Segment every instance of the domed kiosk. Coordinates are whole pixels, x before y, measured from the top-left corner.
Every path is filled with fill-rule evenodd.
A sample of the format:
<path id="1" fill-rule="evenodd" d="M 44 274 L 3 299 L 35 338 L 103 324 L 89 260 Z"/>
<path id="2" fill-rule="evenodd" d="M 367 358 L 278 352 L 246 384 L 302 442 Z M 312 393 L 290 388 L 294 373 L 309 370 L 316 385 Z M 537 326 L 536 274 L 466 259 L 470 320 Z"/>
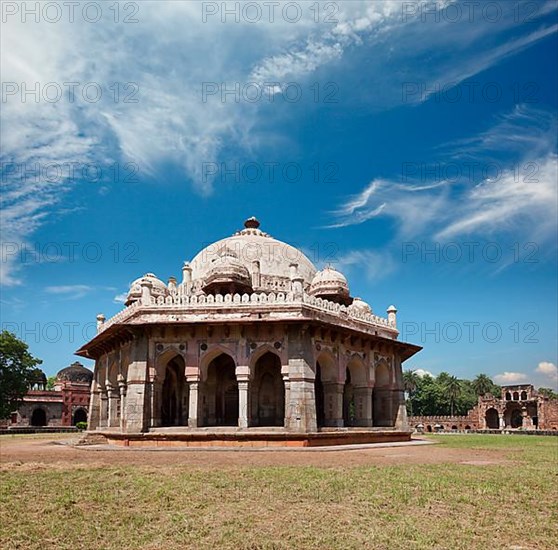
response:
<path id="1" fill-rule="evenodd" d="M 261 231 L 259 220 L 250 217 L 242 230 L 205 248 L 182 267 L 182 282 L 170 277 L 167 285 L 150 273 L 132 282 L 125 309 L 107 321 L 102 314 L 97 316 L 98 334 L 76 353 L 96 361 L 92 387 L 89 428 L 97 436 L 104 435 L 109 442 L 130 445 L 234 445 L 260 446 L 277 445 L 323 445 L 407 440 L 411 437 L 406 418 L 401 364 L 422 348 L 398 340 L 395 308 L 391 306 L 386 319 L 375 315 L 365 301 L 351 297 L 346 276 L 329 266 L 319 271 L 300 250 Z"/>

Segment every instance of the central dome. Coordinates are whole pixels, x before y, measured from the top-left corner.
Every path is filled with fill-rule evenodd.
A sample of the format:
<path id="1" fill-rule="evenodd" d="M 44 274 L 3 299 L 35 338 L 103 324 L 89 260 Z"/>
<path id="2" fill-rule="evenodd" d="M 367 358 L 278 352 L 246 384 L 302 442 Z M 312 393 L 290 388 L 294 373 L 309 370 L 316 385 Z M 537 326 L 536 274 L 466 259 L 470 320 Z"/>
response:
<path id="1" fill-rule="evenodd" d="M 309 286 L 317 270 L 310 260 L 296 247 L 275 239 L 261 230 L 259 221 L 255 218 L 249 218 L 244 224 L 244 228 L 231 236 L 218 241 L 199 252 L 191 262 L 192 274 L 192 281 L 196 284 L 201 286 L 216 264 L 216 260 L 226 255 L 227 257 L 234 256 L 235 260 L 246 268 L 254 281 L 254 290 L 260 290 L 264 289 L 282 291 L 288 288 L 287 284 L 293 273 L 292 264 L 297 264 L 297 275 L 303 278 L 305 287 Z"/>

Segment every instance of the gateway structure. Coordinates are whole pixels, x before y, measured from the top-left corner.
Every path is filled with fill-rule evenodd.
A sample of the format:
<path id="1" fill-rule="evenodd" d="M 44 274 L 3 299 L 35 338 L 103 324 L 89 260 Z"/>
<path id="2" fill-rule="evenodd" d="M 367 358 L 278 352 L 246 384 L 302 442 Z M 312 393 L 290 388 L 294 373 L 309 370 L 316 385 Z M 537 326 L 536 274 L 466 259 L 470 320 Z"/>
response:
<path id="1" fill-rule="evenodd" d="M 246 221 L 242 230 L 203 249 L 191 262 L 183 265 L 181 283 L 171 276 L 166 284 L 150 272 L 131 284 L 125 309 L 109 320 L 98 315 L 98 334 L 76 353 L 96 361 L 91 393 L 89 431 L 102 434 L 111 441 L 132 444 L 148 441 L 200 444 L 208 442 L 242 444 L 326 444 L 409 438 L 402 379 L 402 363 L 422 348 L 398 340 L 395 306 L 388 307 L 387 318 L 376 316 L 368 303 L 351 296 L 346 278 L 331 266 L 319 271 L 297 248 L 275 239 L 260 229 L 260 224 L 254 217 Z"/>

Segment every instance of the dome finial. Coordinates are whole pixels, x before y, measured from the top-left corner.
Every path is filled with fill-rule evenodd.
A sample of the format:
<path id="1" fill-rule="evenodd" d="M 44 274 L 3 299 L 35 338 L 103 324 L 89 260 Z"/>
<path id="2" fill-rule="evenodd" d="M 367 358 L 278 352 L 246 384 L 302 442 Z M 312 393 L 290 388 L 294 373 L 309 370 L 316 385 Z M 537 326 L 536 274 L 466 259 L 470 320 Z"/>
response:
<path id="1" fill-rule="evenodd" d="M 244 227 L 248 229 L 257 229 L 260 227 L 260 223 L 256 217 L 253 216 L 249 218 L 244 222 Z"/>

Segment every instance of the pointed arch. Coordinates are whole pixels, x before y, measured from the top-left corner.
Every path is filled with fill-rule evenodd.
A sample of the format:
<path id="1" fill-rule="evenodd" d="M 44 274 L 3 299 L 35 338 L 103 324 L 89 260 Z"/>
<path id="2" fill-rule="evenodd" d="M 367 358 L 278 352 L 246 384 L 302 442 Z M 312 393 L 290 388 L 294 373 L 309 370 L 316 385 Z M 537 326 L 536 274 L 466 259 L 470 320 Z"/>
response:
<path id="1" fill-rule="evenodd" d="M 285 418 L 285 386 L 283 381 L 281 360 L 278 354 L 273 351 L 264 351 L 253 364 L 251 386 L 251 420 L 250 424 L 254 426 L 284 426 Z"/>

